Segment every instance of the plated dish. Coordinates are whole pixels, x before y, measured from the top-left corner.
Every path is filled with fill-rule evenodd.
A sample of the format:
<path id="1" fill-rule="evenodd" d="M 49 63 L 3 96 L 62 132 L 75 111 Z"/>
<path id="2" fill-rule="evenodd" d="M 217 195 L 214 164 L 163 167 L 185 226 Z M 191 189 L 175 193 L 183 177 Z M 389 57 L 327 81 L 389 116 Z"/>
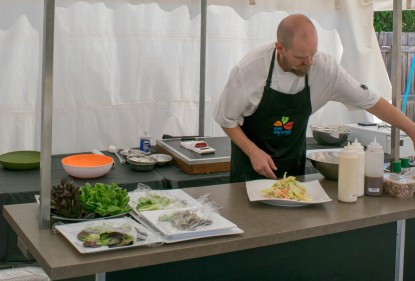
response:
<path id="1" fill-rule="evenodd" d="M 244 233 L 244 232 L 241 228 L 235 227 L 216 232 L 204 233 L 193 233 L 192 235 L 173 237 L 165 236 L 159 231 L 150 225 L 145 219 L 140 216 L 135 212 L 131 211 L 130 215 L 138 221 L 148 229 L 152 231 L 160 236 L 164 243 L 172 243 L 197 239 L 211 237 L 219 236 L 232 235 Z"/>
<path id="2" fill-rule="evenodd" d="M 199 209 L 191 208 L 185 209 L 162 210 L 150 212 L 143 212 L 141 215 L 149 224 L 160 232 L 164 236 L 170 238 L 180 238 L 199 237 L 207 235 L 216 235 L 232 229 L 236 227 L 236 225 L 225 218 L 214 212 L 207 214 Z"/>
<path id="3" fill-rule="evenodd" d="M 130 200 L 129 204 L 132 209 L 130 214 L 139 222 L 160 235 L 165 243 L 170 243 L 200 238 L 224 235 L 229 235 L 243 233 L 236 225 L 220 215 L 219 213 L 206 206 L 180 189 L 174 189 L 172 190 L 161 190 L 139 191 L 129 192 Z"/>
<path id="4" fill-rule="evenodd" d="M 300 201 L 287 199 L 269 198 L 264 197 L 261 192 L 263 190 L 271 187 L 275 182 L 275 180 L 267 179 L 259 180 L 250 181 L 246 182 L 246 187 L 248 196 L 251 201 L 259 201 L 268 204 L 280 206 L 296 207 L 316 204 L 320 204 L 326 202 L 333 201 L 326 193 L 318 181 L 305 182 L 301 183 L 306 189 L 312 200 L 306 201 Z"/>
<path id="5" fill-rule="evenodd" d="M 58 225 L 54 226 L 81 254 L 91 253 L 95 253 L 99 252 L 131 248 L 143 246 L 154 246 L 163 244 L 162 239 L 145 228 L 136 221 L 128 217 L 125 218 L 111 219 L 83 222 Z M 82 231 L 90 228 L 94 229 L 102 227 L 109 227 L 116 228 L 118 227 L 124 229 L 133 237 L 133 241 L 131 245 L 120 246 L 110 247 L 112 246 L 89 247 L 85 247 L 83 244 L 84 242 L 78 239 L 78 234 Z"/>
<path id="6" fill-rule="evenodd" d="M 171 190 L 159 190 L 141 191 L 137 191 L 129 192 L 130 201 L 129 202 L 130 207 L 138 214 L 145 211 L 152 211 L 166 209 L 173 209 L 189 207 L 199 207 L 202 205 L 198 201 L 189 195 L 181 189 L 173 189 Z"/>

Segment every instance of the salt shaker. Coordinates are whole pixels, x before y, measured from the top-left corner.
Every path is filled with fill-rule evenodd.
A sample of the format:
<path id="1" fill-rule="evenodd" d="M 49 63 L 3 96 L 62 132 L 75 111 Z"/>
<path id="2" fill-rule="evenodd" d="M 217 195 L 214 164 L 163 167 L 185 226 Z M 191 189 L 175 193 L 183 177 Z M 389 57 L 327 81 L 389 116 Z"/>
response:
<path id="1" fill-rule="evenodd" d="M 382 146 L 376 142 L 376 137 L 373 142 L 368 145 L 366 150 L 365 181 L 365 195 L 372 196 L 381 196 L 383 193 L 383 186 L 384 164 L 384 152 Z"/>
<path id="2" fill-rule="evenodd" d="M 344 202 L 351 203 L 357 201 L 358 173 L 359 159 L 358 153 L 349 145 L 344 147 L 341 152 L 339 158 L 339 167 L 338 190 L 338 200 Z"/>
<path id="3" fill-rule="evenodd" d="M 356 137 L 355 142 L 354 141 L 351 145 L 353 149 L 357 152 L 359 160 L 358 161 L 358 181 L 357 192 L 357 196 L 360 197 L 364 195 L 364 191 L 365 173 L 365 154 L 364 147 L 358 142 Z"/>

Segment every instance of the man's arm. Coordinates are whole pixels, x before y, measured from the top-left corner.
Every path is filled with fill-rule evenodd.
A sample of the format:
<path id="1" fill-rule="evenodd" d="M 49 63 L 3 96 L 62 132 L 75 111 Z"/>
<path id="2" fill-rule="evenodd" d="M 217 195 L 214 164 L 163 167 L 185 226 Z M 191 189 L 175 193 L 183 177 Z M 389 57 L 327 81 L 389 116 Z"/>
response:
<path id="1" fill-rule="evenodd" d="M 411 139 L 415 148 L 415 123 L 412 121 L 399 110 L 384 99 L 380 97 L 380 100 L 371 108 L 367 110 L 367 111 L 376 116 L 380 119 L 398 128 L 407 134 Z"/>
<path id="2" fill-rule="evenodd" d="M 246 136 L 239 125 L 233 128 L 229 128 L 221 127 L 224 131 L 239 148 L 249 157 L 254 170 L 261 175 L 273 179 L 277 179 L 273 171 L 277 169 L 275 164 L 270 156 L 262 150 Z"/>

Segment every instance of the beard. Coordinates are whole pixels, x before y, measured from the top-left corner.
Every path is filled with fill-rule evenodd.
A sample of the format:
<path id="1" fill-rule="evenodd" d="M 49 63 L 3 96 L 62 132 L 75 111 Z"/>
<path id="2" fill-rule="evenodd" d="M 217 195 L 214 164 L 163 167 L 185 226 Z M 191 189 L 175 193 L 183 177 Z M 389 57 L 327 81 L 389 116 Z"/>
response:
<path id="1" fill-rule="evenodd" d="M 288 69 L 289 71 L 290 72 L 300 77 L 304 77 L 309 71 L 311 67 L 311 65 L 301 65 L 297 67 L 294 67 L 288 62 L 284 56 L 280 56 L 280 60 L 279 61 L 283 69 Z"/>
<path id="2" fill-rule="evenodd" d="M 300 77 L 304 77 L 309 71 L 311 67 L 311 65 L 301 65 L 303 66 L 295 67 L 296 68 L 292 67 L 289 71 L 296 75 Z"/>

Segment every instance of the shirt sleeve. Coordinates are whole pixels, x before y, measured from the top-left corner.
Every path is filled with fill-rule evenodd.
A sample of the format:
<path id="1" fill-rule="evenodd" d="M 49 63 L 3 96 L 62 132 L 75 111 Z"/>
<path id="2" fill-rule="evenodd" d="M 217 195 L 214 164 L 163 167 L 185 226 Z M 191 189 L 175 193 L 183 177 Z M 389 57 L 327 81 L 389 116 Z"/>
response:
<path id="1" fill-rule="evenodd" d="M 365 85 L 355 79 L 342 68 L 333 58 L 328 55 L 322 55 L 321 59 L 317 62 L 315 71 L 311 74 L 320 77 L 326 77 L 325 87 L 320 87 L 321 92 L 316 94 L 321 97 L 316 98 L 315 106 L 313 106 L 313 112 L 320 108 L 329 101 L 335 101 L 343 103 L 350 111 L 357 110 L 368 109 L 374 106 L 379 101 L 380 96 L 374 92 Z"/>
<path id="2" fill-rule="evenodd" d="M 243 117 L 252 114 L 257 106 L 257 102 L 253 102 L 252 98 L 257 95 L 250 95 L 251 90 L 246 88 L 244 82 L 247 80 L 242 77 L 243 76 L 238 65 L 232 69 L 232 70 L 221 96 L 217 103 L 213 112 L 213 116 L 216 122 L 223 127 L 228 128 L 233 128 L 243 124 Z"/>

